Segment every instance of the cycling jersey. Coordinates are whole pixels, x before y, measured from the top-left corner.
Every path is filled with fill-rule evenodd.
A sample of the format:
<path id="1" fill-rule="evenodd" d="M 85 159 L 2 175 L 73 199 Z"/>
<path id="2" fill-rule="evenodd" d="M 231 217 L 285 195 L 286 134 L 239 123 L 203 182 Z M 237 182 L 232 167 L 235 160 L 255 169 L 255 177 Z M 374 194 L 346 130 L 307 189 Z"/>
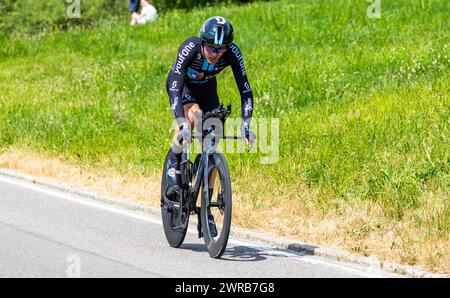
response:
<path id="1" fill-rule="evenodd" d="M 210 64 L 206 58 L 202 53 L 202 40 L 197 37 L 192 37 L 183 42 L 178 51 L 177 59 L 167 78 L 167 90 L 172 110 L 176 119 L 184 118 L 183 104 L 197 101 L 191 97 L 196 94 L 201 97 L 204 106 L 209 104 L 205 101 L 214 101 L 210 103 L 218 106 L 218 100 L 216 89 L 216 80 L 215 76 L 225 68 L 230 65 L 232 69 L 237 86 L 240 92 L 241 98 L 242 118 L 246 120 L 252 117 L 253 105 L 253 97 L 247 76 L 242 55 L 238 47 L 233 42 L 229 48 L 221 57 L 216 64 Z M 203 88 L 206 93 L 202 96 Z M 209 95 L 211 99 L 206 99 Z M 200 108 L 203 107 L 199 102 Z"/>

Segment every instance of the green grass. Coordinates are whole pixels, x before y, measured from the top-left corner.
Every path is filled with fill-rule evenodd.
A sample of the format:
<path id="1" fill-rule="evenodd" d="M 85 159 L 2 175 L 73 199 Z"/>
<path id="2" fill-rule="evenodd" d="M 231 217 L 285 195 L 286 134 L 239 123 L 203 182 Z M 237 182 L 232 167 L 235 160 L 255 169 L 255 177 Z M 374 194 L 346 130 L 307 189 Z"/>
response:
<path id="1" fill-rule="evenodd" d="M 449 169 L 450 163 L 449 128 L 450 44 L 448 12 L 450 5 L 446 0 L 400 1 L 383 1 L 381 19 L 369 19 L 366 14 L 367 1 L 293 1 L 284 0 L 266 3 L 198 9 L 188 13 L 171 11 L 149 26 L 132 28 L 126 23 L 108 23 L 86 30 L 77 29 L 27 38 L 0 39 L 0 148 L 15 146 L 69 158 L 77 158 L 80 163 L 113 169 L 122 173 L 152 174 L 159 171 L 171 139 L 170 126 L 173 119 L 165 90 L 166 74 L 175 61 L 177 48 L 185 38 L 196 35 L 203 20 L 212 15 L 224 15 L 233 21 L 237 43 L 245 55 L 247 70 L 255 97 L 255 115 L 260 118 L 275 117 L 280 119 L 280 156 L 276 164 L 262 165 L 260 159 L 264 154 L 228 154 L 236 192 L 246 192 L 248 183 L 262 186 L 271 181 L 281 189 L 294 189 L 289 199 L 296 200 L 295 186 L 300 184 L 319 191 L 319 195 L 308 199 L 324 213 L 339 213 L 342 203 L 373 202 L 383 208 L 386 217 L 393 222 L 401 222 L 405 214 L 426 208 L 428 194 L 438 194 L 438 204 L 443 204 L 443 211 L 428 215 L 427 219 L 417 216 L 418 228 L 432 231 L 442 239 L 448 238 L 450 230 L 449 187 Z M 224 101 L 232 101 L 236 118 L 240 115 L 239 96 L 230 70 L 219 76 L 219 94 Z M 255 200 L 264 201 L 265 193 L 256 186 Z M 272 208 L 263 202 L 258 208 Z"/>

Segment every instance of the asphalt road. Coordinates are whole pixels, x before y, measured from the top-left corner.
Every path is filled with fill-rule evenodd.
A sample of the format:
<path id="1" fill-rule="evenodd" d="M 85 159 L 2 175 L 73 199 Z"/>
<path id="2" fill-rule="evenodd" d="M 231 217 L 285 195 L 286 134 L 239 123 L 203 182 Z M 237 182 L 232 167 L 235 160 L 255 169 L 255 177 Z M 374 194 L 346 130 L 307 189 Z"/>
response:
<path id="1" fill-rule="evenodd" d="M 237 239 L 230 239 L 226 252 L 221 259 L 212 259 L 206 251 L 203 239 L 198 239 L 195 229 L 189 232 L 182 246 L 178 249 L 170 248 L 165 238 L 160 218 L 112 206 L 92 200 L 39 186 L 26 182 L 0 176 L 0 277 L 148 277 L 152 278 L 165 277 L 303 277 L 395 277 L 395 275 L 376 269 L 343 263 L 316 256 L 307 256 Z"/>

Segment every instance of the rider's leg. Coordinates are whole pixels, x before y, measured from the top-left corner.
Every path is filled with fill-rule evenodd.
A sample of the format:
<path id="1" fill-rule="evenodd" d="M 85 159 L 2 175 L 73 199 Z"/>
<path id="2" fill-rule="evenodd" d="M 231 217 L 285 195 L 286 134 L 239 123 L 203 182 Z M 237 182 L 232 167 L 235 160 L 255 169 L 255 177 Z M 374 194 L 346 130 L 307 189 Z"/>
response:
<path id="1" fill-rule="evenodd" d="M 191 128 L 191 130 L 194 126 L 195 120 L 195 116 L 198 111 L 200 111 L 200 106 L 196 103 L 188 103 L 183 106 L 183 108 L 186 120 L 188 121 Z M 174 148 L 177 153 L 181 152 L 180 151 L 175 149 L 183 148 L 177 140 L 177 138 L 180 132 L 180 130 L 178 126 L 176 126 L 175 131 L 173 142 L 178 147 Z"/>
<path id="2" fill-rule="evenodd" d="M 182 147 L 179 143 L 177 138 L 180 132 L 179 128 L 176 127 L 171 149 L 169 153 L 168 161 L 167 166 L 167 177 L 168 189 L 166 194 L 168 198 L 173 198 L 176 192 L 179 190 L 181 181 L 181 173 L 179 168 L 179 164 L 181 160 Z M 195 121 L 195 113 L 200 110 L 199 104 L 193 103 L 188 103 L 183 106 L 184 111 L 186 119 L 190 124 L 192 128 Z"/>
<path id="3" fill-rule="evenodd" d="M 200 106 L 196 103 L 190 103 L 192 104 L 187 104 L 183 107 L 185 112 L 186 117 L 190 124 L 191 128 L 193 128 L 195 123 L 195 117 L 196 113 L 200 111 Z"/>
<path id="4" fill-rule="evenodd" d="M 169 159 L 172 163 L 179 162 L 181 158 L 182 146 L 179 142 L 178 137 L 180 130 L 178 126 L 176 126 L 174 136 L 172 142 L 171 152 L 169 154 Z M 196 103 L 189 103 L 183 106 L 183 107 L 186 119 L 189 123 L 191 128 L 193 128 L 195 120 L 195 116 L 196 112 L 200 111 L 200 106 Z"/>

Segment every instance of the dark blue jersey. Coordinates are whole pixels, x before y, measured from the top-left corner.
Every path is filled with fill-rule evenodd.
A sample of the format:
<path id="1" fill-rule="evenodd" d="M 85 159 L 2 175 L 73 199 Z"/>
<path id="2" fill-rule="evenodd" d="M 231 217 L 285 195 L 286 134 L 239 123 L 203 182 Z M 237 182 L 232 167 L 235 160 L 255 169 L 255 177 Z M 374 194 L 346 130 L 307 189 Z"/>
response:
<path id="1" fill-rule="evenodd" d="M 190 85 L 196 85 L 196 88 L 201 88 L 201 85 L 215 80 L 215 76 L 228 66 L 230 65 L 241 96 L 242 118 L 245 120 L 252 117 L 253 105 L 253 97 L 244 64 L 243 57 L 239 49 L 234 43 L 230 45 L 229 49 L 223 54 L 216 64 L 210 64 L 203 55 L 202 50 L 202 42 L 200 38 L 196 37 L 192 37 L 183 42 L 179 49 L 176 62 L 170 72 L 167 82 L 167 88 L 172 109 L 176 119 L 185 117 L 182 105 L 182 100 L 183 88 L 185 84 Z"/>

